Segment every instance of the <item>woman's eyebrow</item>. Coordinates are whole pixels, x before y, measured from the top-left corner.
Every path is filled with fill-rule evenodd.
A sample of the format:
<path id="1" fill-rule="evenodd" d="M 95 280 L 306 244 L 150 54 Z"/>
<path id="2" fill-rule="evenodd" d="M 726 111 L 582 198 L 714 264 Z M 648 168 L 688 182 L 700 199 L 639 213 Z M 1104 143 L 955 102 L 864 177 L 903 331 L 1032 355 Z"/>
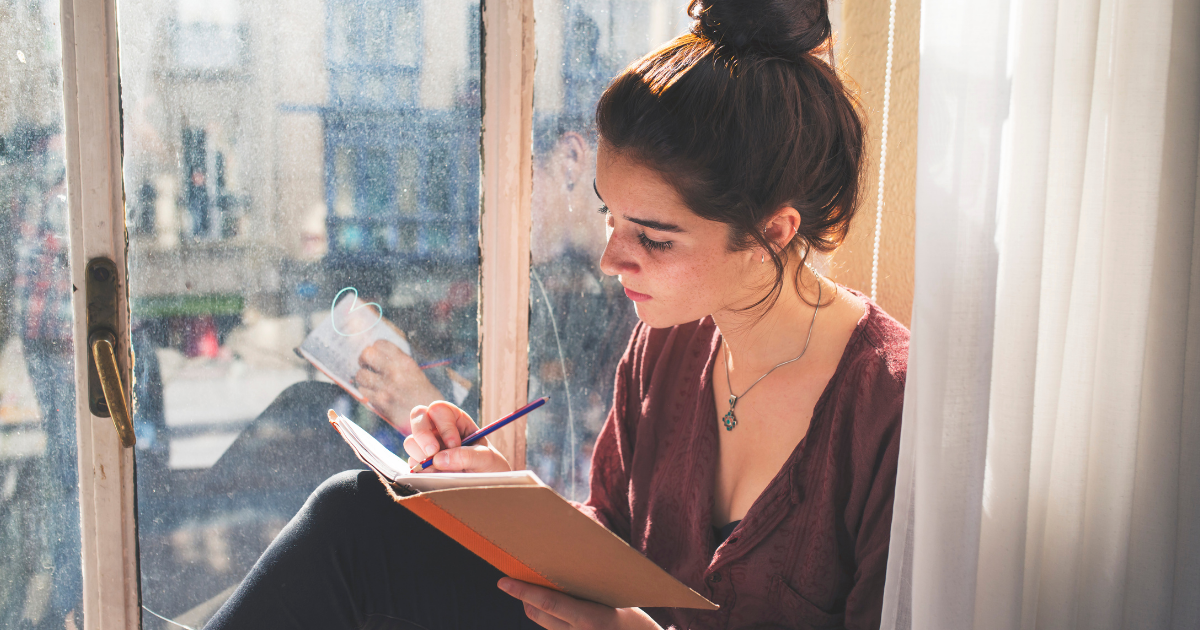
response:
<path id="1" fill-rule="evenodd" d="M 686 231 L 679 226 L 672 224 L 645 219 L 641 219 L 622 215 L 622 218 L 631 222 L 654 230 L 675 233 L 682 233 Z M 594 178 L 593 183 L 593 189 L 599 199 L 604 202 L 598 191 L 596 181 Z"/>
<path id="2" fill-rule="evenodd" d="M 658 231 L 677 233 L 685 232 L 685 230 L 677 225 L 645 219 L 641 219 L 622 215 L 624 219 L 636 224 Z"/>

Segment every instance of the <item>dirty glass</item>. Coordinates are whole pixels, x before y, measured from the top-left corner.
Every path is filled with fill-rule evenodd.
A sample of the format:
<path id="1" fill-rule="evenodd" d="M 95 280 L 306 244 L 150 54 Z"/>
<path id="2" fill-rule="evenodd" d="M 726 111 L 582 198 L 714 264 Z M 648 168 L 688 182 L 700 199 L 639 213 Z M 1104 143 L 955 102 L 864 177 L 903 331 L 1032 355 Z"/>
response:
<path id="1" fill-rule="evenodd" d="M 0 105 L 0 285 L 6 288 L 0 295 L 0 551 L 0 627 L 82 627 L 80 546 L 72 311 L 68 239 L 68 210 L 64 155 L 59 6 L 56 0 L 0 2 Z"/>
<path id="2" fill-rule="evenodd" d="M 531 415 L 527 425 L 527 461 L 531 469 L 563 495 L 578 500 L 586 499 L 592 447 L 612 403 L 614 371 L 637 317 L 617 281 L 602 274 L 598 265 L 605 241 L 604 225 L 592 184 L 595 172 L 596 140 L 594 117 L 595 103 L 610 79 L 629 63 L 683 32 L 689 24 L 684 0 L 650 0 L 646 2 L 585 2 L 574 0 L 535 0 L 537 62 L 534 86 L 534 173 L 532 215 L 529 352 L 530 396 L 551 395 L 545 409 Z"/>
<path id="3" fill-rule="evenodd" d="M 476 0 L 118 0 L 118 11 L 134 371 L 140 565 L 144 628 L 199 626 L 212 615 L 311 491 L 333 472 L 362 467 L 324 418 L 330 407 L 348 415 L 398 451 L 411 406 L 443 397 L 474 413 L 477 408 L 478 188 L 480 115 L 479 6 Z M 338 296 L 381 316 L 378 325 L 394 324 L 411 343 L 412 357 L 388 355 L 369 370 L 388 386 L 386 398 L 360 390 L 377 415 L 293 350 L 325 319 Z M 340 375 L 361 386 L 366 375 Z"/>

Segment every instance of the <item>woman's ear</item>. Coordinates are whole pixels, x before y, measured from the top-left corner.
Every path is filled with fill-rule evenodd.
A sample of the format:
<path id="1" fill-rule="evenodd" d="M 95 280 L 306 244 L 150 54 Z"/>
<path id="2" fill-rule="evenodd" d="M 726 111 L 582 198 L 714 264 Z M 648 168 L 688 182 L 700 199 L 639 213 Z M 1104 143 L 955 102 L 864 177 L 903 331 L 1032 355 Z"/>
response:
<path id="1" fill-rule="evenodd" d="M 781 208 L 764 223 L 763 230 L 764 236 L 773 246 L 776 251 L 781 251 L 787 248 L 798 232 L 801 222 L 800 214 L 795 208 L 788 206 Z"/>

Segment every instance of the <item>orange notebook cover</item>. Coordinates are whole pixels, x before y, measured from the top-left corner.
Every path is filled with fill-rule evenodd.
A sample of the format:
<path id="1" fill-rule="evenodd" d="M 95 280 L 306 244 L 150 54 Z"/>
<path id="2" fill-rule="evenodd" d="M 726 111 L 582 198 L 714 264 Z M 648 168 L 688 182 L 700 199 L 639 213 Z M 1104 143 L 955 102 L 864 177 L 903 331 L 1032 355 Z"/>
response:
<path id="1" fill-rule="evenodd" d="M 529 471 L 501 473 L 410 473 L 406 462 L 389 451 L 351 420 L 330 411 L 329 420 L 360 458 L 391 486 L 398 502 L 512 578 L 552 588 L 583 599 L 615 607 L 673 607 L 715 610 L 717 606 L 667 573 L 600 524 L 583 514 Z"/>

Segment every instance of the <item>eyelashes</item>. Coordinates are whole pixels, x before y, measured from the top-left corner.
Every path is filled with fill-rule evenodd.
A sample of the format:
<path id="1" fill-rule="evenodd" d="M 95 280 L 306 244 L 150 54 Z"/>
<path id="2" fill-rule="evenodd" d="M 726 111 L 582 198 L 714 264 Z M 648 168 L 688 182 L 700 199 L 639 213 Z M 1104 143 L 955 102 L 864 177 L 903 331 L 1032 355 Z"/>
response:
<path id="1" fill-rule="evenodd" d="M 648 238 L 644 231 L 638 231 L 638 237 L 639 243 L 646 249 L 650 251 L 659 252 L 665 251 L 671 248 L 674 242 L 670 241 L 658 241 Z M 606 216 L 610 214 L 609 208 L 605 205 L 601 205 L 598 209 L 599 213 Z"/>
<path id="2" fill-rule="evenodd" d="M 670 241 L 656 241 L 648 238 L 644 232 L 639 231 L 638 238 L 642 246 L 651 251 L 664 251 L 670 249 L 673 243 Z"/>

